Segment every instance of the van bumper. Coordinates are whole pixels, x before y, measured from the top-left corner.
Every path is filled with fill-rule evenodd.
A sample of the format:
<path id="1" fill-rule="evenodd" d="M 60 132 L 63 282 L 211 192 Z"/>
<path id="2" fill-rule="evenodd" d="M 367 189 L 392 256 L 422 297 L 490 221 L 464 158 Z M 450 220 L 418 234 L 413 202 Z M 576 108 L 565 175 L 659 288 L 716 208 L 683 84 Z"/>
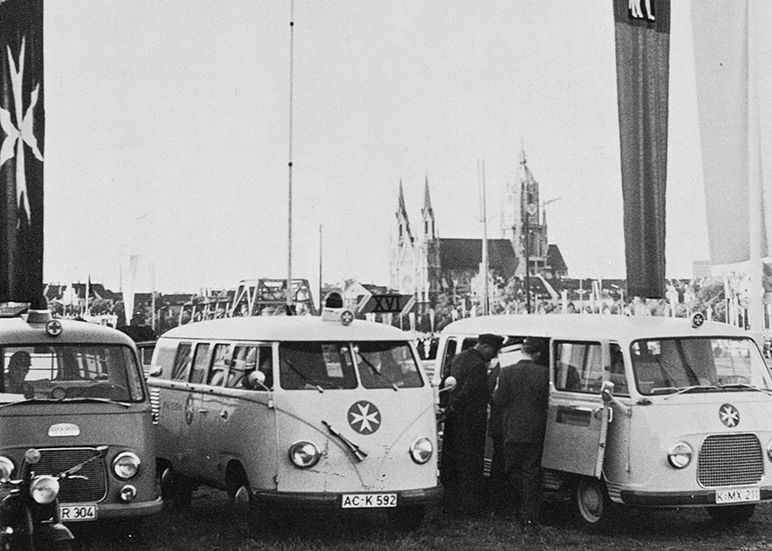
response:
<path id="1" fill-rule="evenodd" d="M 398 491 L 364 492 L 331 493 L 325 492 L 255 492 L 253 496 L 256 504 L 261 505 L 284 508 L 333 508 L 342 509 L 343 495 L 354 494 L 374 494 L 397 493 L 397 507 L 421 505 L 427 505 L 437 502 L 442 496 L 443 490 L 441 486 L 436 486 L 428 488 Z"/>
<path id="2" fill-rule="evenodd" d="M 621 497 L 624 504 L 633 506 L 650 507 L 678 507 L 699 506 L 716 505 L 716 490 L 703 490 L 687 492 L 643 492 L 639 491 L 621 490 Z M 752 504 L 772 500 L 772 487 L 765 487 L 760 489 L 760 500 L 758 501 L 735 503 L 730 505 L 735 505 Z"/>
<path id="3" fill-rule="evenodd" d="M 154 500 L 128 503 L 111 503 L 107 504 L 103 503 L 98 503 L 98 510 L 97 519 L 122 518 L 153 515 L 161 512 L 163 507 L 162 499 L 160 496 Z"/>

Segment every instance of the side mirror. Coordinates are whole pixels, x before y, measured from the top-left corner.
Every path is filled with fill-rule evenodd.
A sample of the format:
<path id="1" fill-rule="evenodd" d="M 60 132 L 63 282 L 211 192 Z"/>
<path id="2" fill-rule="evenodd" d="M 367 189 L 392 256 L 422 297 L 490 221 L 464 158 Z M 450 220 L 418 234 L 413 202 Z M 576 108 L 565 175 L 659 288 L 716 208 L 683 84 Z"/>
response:
<path id="1" fill-rule="evenodd" d="M 268 389 L 265 385 L 266 377 L 264 373 L 258 370 L 254 370 L 248 374 L 247 379 L 248 388 L 255 389 L 261 387 L 268 391 Z"/>
<path id="2" fill-rule="evenodd" d="M 161 376 L 162 372 L 162 367 L 159 365 L 151 365 L 148 370 L 147 372 L 147 376 L 150 377 L 157 377 Z"/>
<path id="3" fill-rule="evenodd" d="M 601 392 L 601 398 L 605 404 L 609 404 L 613 399 L 614 382 L 609 381 L 603 381 L 600 392 Z"/>
<path id="4" fill-rule="evenodd" d="M 440 388 L 440 392 L 451 391 L 457 386 L 457 381 L 454 376 L 450 376 L 445 379 L 445 380 L 441 389 Z"/>

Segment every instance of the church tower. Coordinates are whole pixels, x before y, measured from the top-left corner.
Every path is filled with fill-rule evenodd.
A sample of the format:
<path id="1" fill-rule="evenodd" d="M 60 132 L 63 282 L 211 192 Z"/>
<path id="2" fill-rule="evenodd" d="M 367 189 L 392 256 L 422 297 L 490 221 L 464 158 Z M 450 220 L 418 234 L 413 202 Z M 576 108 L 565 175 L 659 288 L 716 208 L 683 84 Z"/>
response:
<path id="1" fill-rule="evenodd" d="M 423 231 L 420 242 L 419 263 L 420 278 L 419 285 L 421 296 L 417 297 L 419 302 L 433 305 L 440 291 L 440 248 L 434 212 L 432 206 L 427 175 L 425 179 L 424 198 L 424 205 L 421 210 L 423 226 Z"/>
<path id="2" fill-rule="evenodd" d="M 512 241 L 517 257 L 517 276 L 524 278 L 526 262 L 530 264 L 530 273 L 534 275 L 544 272 L 547 263 L 548 243 L 546 220 L 541 205 L 539 185 L 527 165 L 526 153 L 522 149 L 521 156 L 515 184 L 510 188 L 507 199 L 507 208 L 515 214 L 514 221 L 507 235 Z"/>
<path id="3" fill-rule="evenodd" d="M 390 264 L 390 287 L 404 294 L 414 294 L 417 288 L 416 284 L 417 270 L 417 256 L 416 241 L 411 231 L 405 203 L 403 185 L 400 180 L 397 210 L 395 214 L 397 221 L 397 237 L 392 243 L 392 252 Z"/>

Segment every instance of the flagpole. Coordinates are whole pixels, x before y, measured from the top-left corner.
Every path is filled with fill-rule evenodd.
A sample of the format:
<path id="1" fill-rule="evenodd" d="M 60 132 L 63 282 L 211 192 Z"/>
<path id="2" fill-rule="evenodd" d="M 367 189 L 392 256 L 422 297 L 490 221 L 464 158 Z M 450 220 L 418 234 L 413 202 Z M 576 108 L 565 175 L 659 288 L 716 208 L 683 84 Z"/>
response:
<path id="1" fill-rule="evenodd" d="M 749 231 L 749 297 L 747 327 L 760 340 L 763 330 L 762 285 L 761 235 L 763 220 L 762 216 L 761 151 L 760 118 L 758 87 L 759 68 L 757 62 L 758 50 L 755 41 L 756 28 L 753 23 L 750 11 L 752 8 L 746 4 L 746 19 L 748 27 L 747 36 L 748 72 L 748 189 L 749 213 L 748 217 Z"/>
<path id="2" fill-rule="evenodd" d="M 288 260 L 287 277 L 286 302 L 287 314 L 291 314 L 293 301 L 292 292 L 292 181 L 293 159 L 292 136 L 293 138 L 293 90 L 294 60 L 294 0 L 291 0 L 290 5 L 291 10 L 290 19 L 290 64 L 289 87 L 289 146 L 288 179 Z"/>

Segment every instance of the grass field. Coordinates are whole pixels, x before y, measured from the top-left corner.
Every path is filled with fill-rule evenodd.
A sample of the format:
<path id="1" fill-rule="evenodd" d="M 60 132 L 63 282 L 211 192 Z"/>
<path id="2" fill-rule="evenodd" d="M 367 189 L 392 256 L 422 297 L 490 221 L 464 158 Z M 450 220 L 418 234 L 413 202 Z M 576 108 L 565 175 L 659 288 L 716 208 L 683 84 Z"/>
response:
<path id="1" fill-rule="evenodd" d="M 522 528 L 516 521 L 498 518 L 458 519 L 445 517 L 439 507 L 430 511 L 421 528 L 413 533 L 403 533 L 390 527 L 384 514 L 376 512 L 358 512 L 351 515 L 304 513 L 291 516 L 279 531 L 252 529 L 229 505 L 224 493 L 205 489 L 196 492 L 192 508 L 184 514 L 166 512 L 146 520 L 141 535 L 126 535 L 108 526 L 94 525 L 77 527 L 75 549 L 115 551 L 129 549 L 168 550 L 269 550 L 291 551 L 328 549 L 358 551 L 393 550 L 435 550 L 439 551 L 537 549 L 542 550 L 697 550 L 703 551 L 772 549 L 772 504 L 760 504 L 753 519 L 745 525 L 727 528 L 714 525 L 703 509 L 662 510 L 626 510 L 616 527 L 608 534 L 596 535 L 585 533 L 573 520 L 567 503 L 551 503 L 548 512 L 549 524 L 535 528 Z"/>

